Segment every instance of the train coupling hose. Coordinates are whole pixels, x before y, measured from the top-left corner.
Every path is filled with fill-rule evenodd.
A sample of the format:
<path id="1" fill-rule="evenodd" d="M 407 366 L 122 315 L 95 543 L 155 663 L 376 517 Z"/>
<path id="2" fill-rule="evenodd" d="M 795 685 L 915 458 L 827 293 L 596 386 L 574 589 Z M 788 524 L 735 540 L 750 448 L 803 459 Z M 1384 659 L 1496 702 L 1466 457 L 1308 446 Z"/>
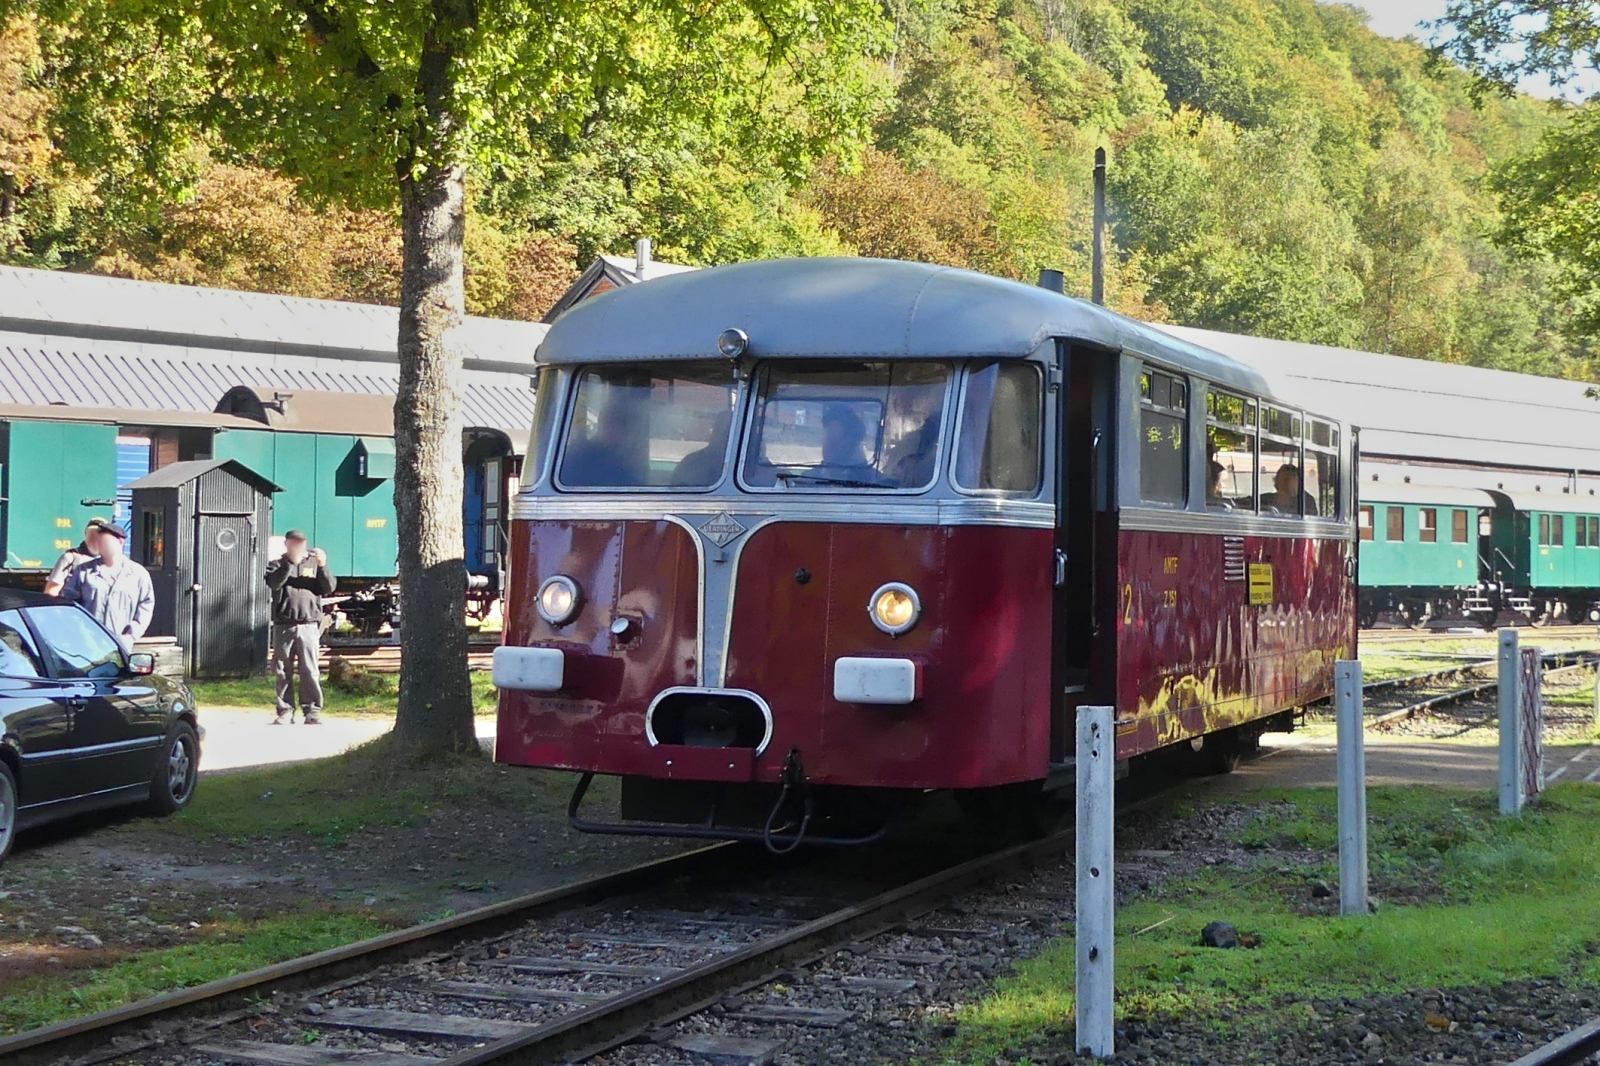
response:
<path id="1" fill-rule="evenodd" d="M 763 842 L 770 853 L 779 856 L 786 855 L 795 850 L 804 839 L 813 816 L 814 800 L 802 765 L 799 747 L 791 747 L 780 772 L 781 789 L 777 800 L 766 821 L 763 831 Z M 787 845 L 781 847 L 774 843 L 773 829 L 783 811 L 791 792 L 796 792 L 802 797 L 802 819 L 794 837 Z"/>

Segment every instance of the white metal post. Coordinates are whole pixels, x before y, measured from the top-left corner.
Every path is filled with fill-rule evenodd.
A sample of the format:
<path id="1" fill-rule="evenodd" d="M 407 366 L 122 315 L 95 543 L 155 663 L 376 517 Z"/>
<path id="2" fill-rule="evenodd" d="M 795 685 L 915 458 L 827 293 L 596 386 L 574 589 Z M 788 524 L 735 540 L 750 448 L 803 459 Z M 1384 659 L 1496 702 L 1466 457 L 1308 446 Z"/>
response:
<path id="1" fill-rule="evenodd" d="M 1500 814 L 1515 815 L 1520 813 L 1523 800 L 1520 771 L 1521 761 L 1521 732 L 1520 693 L 1521 669 L 1518 630 L 1507 628 L 1499 631 L 1498 660 L 1499 774 L 1498 792 Z"/>
<path id="2" fill-rule="evenodd" d="M 1597 664 L 1595 675 L 1595 689 L 1593 695 L 1593 728 L 1600 731 L 1600 664 Z"/>
<path id="3" fill-rule="evenodd" d="M 1361 663 L 1357 661 L 1337 661 L 1335 671 L 1335 698 L 1337 725 L 1338 813 L 1339 826 L 1340 914 L 1345 915 L 1364 915 L 1368 913 L 1368 866 L 1364 739 L 1364 713 Z"/>
<path id="4" fill-rule="evenodd" d="M 1076 774 L 1077 791 L 1076 882 L 1076 1050 L 1107 1060 L 1115 1054 L 1114 1017 L 1114 931 L 1115 911 L 1113 890 L 1115 743 L 1113 728 L 1113 707 L 1079 707 L 1077 722 Z"/>

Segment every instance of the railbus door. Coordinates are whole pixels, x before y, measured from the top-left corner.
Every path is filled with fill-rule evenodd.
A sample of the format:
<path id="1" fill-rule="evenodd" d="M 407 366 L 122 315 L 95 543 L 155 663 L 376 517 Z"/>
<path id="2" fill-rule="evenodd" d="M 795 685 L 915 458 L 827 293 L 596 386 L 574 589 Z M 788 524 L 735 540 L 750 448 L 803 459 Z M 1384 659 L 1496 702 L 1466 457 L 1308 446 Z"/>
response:
<path id="1" fill-rule="evenodd" d="M 1061 341 L 1060 356 L 1064 368 L 1062 389 L 1057 394 L 1059 457 L 1057 465 L 1057 575 L 1054 616 L 1052 763 L 1065 764 L 1074 750 L 1076 709 L 1082 705 L 1115 702 L 1115 625 L 1109 613 L 1115 600 L 1115 535 L 1112 481 L 1116 455 L 1114 406 L 1117 357 L 1111 353 Z"/>

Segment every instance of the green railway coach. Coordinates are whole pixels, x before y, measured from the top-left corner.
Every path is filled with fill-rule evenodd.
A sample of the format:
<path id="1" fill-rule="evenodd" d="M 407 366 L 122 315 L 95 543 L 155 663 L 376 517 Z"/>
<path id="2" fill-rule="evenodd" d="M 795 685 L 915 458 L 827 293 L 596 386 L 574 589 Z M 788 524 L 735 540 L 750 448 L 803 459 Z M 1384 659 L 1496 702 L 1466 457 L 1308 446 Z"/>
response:
<path id="1" fill-rule="evenodd" d="M 85 524 L 92 516 L 110 517 L 117 495 L 116 470 L 118 426 L 70 421 L 10 420 L 0 425 L 0 479 L 5 500 L 0 505 L 0 533 L 3 537 L 6 570 L 38 570 L 50 568 L 60 554 L 78 544 Z"/>
<path id="2" fill-rule="evenodd" d="M 1597 620 L 1596 598 L 1600 585 L 1600 497 L 1568 494 L 1493 491 L 1492 564 L 1498 584 L 1517 590 L 1515 601 L 1506 605 L 1528 616 L 1536 624 L 1566 618 L 1576 621 Z"/>
<path id="3" fill-rule="evenodd" d="M 1483 518 L 1493 503 L 1487 494 L 1478 489 L 1363 483 L 1359 519 L 1359 557 L 1362 625 L 1371 625 L 1381 611 L 1393 611 L 1403 620 L 1419 626 L 1438 614 L 1461 613 L 1471 616 L 1489 610 L 1481 595 Z"/>

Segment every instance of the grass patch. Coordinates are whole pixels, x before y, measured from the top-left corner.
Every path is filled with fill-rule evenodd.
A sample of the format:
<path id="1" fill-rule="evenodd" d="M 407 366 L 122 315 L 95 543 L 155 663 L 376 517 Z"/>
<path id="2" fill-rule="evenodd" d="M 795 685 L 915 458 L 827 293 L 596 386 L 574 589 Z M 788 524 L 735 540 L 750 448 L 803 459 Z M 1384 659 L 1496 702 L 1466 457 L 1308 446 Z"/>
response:
<path id="1" fill-rule="evenodd" d="M 400 925 L 369 913 L 307 910 L 254 923 L 222 924 L 209 929 L 201 942 L 127 956 L 103 970 L 69 972 L 26 978 L 10 986 L 0 1001 L 0 1033 L 9 1034 L 141 1000 L 162 993 L 202 984 L 278 962 L 375 936 Z"/>
<path id="2" fill-rule="evenodd" d="M 329 685 L 324 675 L 324 713 L 334 715 L 372 717 L 393 717 L 398 697 L 398 674 L 369 673 L 362 680 L 371 690 L 363 692 L 346 692 Z M 222 706 L 272 709 L 275 705 L 275 681 L 271 676 L 259 675 L 247 678 L 219 680 L 200 680 L 189 682 L 201 707 Z M 497 705 L 497 692 L 487 671 L 475 671 L 470 674 L 475 713 L 479 716 L 493 716 Z"/>
<path id="3" fill-rule="evenodd" d="M 1335 794 L 1331 789 L 1263 794 L 1264 810 L 1240 835 L 1246 846 L 1275 849 L 1255 865 L 1209 867 L 1195 877 L 1166 883 L 1149 896 L 1119 910 L 1117 953 L 1118 1014 L 1124 1018 L 1157 1015 L 1208 1019 L 1221 1036 L 1246 1036 L 1253 1030 L 1282 1029 L 1308 1018 L 1313 1000 L 1437 987 L 1468 987 L 1537 976 L 1600 982 L 1600 956 L 1593 954 L 1600 931 L 1600 790 L 1570 784 L 1553 789 L 1520 820 L 1498 818 L 1491 796 L 1417 788 L 1369 791 L 1371 867 L 1374 890 L 1384 901 L 1378 913 L 1358 920 L 1300 913 L 1313 878 L 1330 878 L 1336 837 Z M 986 1000 L 963 1010 L 952 1062 L 989 1063 L 1000 1050 L 1022 1046 L 1039 1031 L 1069 1027 L 1073 1012 L 1074 946 L 1063 940 L 1023 965 Z M 1218 950 L 1199 947 L 1199 930 L 1217 918 L 1262 937 L 1259 949 Z"/>
<path id="4" fill-rule="evenodd" d="M 571 775 L 496 764 L 481 756 L 442 756 L 423 760 L 400 748 L 387 735 L 337 756 L 281 768 L 214 775 L 203 781 L 195 803 L 168 821 L 174 830 L 202 839 L 242 840 L 302 836 L 340 845 L 357 830 L 414 827 L 439 810 L 494 807 L 530 813 L 556 813 L 563 809 L 572 784 Z"/>
<path id="5" fill-rule="evenodd" d="M 1416 657 L 1402 653 L 1368 651 L 1362 653 L 1361 658 L 1364 683 L 1436 672 L 1457 665 L 1443 659 Z M 1464 661 L 1458 665 L 1465 666 L 1470 664 Z"/>

